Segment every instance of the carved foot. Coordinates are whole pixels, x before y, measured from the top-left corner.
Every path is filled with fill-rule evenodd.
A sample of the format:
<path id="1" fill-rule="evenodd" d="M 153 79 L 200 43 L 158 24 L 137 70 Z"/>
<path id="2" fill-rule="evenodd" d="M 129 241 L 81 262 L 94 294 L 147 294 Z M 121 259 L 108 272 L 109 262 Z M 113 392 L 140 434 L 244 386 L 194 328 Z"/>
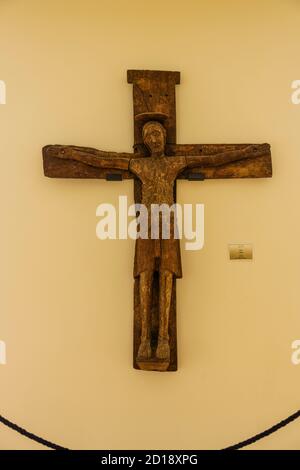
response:
<path id="1" fill-rule="evenodd" d="M 150 359 L 152 355 L 152 352 L 150 344 L 150 340 L 142 340 L 138 350 L 137 360 L 139 360 Z"/>
<path id="2" fill-rule="evenodd" d="M 156 351 L 156 357 L 159 359 L 169 361 L 170 359 L 170 351 L 169 340 L 165 338 L 163 338 L 158 340 L 158 345 Z"/>

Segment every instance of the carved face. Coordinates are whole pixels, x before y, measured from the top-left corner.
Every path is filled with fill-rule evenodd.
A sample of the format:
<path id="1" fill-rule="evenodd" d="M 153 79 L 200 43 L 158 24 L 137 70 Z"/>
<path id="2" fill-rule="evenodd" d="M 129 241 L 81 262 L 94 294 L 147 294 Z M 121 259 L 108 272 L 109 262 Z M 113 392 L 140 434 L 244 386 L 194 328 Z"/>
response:
<path id="1" fill-rule="evenodd" d="M 150 151 L 151 156 L 160 156 L 164 154 L 164 150 L 166 141 L 166 132 L 163 126 L 159 122 L 151 121 L 144 125 L 143 130 L 143 139 L 144 143 Z"/>

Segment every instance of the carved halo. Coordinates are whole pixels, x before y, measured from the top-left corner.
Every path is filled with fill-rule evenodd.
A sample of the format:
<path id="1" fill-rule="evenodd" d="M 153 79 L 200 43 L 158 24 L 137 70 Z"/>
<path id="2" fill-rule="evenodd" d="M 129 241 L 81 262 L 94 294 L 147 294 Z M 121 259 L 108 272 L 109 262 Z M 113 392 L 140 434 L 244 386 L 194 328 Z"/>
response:
<path id="1" fill-rule="evenodd" d="M 163 124 L 169 117 L 167 114 L 160 112 L 146 112 L 142 113 L 135 115 L 135 119 L 136 121 L 142 123 L 140 124 L 144 124 L 149 121 L 157 121 Z"/>

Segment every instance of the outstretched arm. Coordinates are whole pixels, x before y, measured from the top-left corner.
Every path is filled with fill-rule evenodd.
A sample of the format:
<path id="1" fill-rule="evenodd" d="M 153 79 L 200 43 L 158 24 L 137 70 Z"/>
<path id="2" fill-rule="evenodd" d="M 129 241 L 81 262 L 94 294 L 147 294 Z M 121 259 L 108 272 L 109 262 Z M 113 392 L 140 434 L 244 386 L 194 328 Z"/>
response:
<path id="1" fill-rule="evenodd" d="M 59 158 L 65 160 L 71 160 L 80 162 L 93 167 L 107 169 L 111 169 L 128 170 L 130 160 L 133 156 L 133 154 L 127 153 L 107 152 L 91 148 L 73 146 L 53 145 L 49 145 L 43 148 L 43 153 L 44 157 L 50 157 Z"/>
<path id="2" fill-rule="evenodd" d="M 247 146 L 242 149 L 232 150 L 212 155 L 186 156 L 187 167 L 191 168 L 200 167 L 215 167 L 242 160 L 252 158 L 254 158 L 270 154 L 270 144 L 261 144 L 259 145 L 251 145 Z"/>

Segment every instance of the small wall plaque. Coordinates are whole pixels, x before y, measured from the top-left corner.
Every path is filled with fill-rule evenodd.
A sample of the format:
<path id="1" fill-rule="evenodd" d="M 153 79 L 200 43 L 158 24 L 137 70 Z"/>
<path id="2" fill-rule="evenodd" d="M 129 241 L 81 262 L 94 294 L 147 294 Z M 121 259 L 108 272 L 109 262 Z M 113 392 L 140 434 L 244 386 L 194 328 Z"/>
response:
<path id="1" fill-rule="evenodd" d="M 230 260 L 239 260 L 243 259 L 252 260 L 253 258 L 253 248 L 252 244 L 229 244 L 229 252 Z"/>

